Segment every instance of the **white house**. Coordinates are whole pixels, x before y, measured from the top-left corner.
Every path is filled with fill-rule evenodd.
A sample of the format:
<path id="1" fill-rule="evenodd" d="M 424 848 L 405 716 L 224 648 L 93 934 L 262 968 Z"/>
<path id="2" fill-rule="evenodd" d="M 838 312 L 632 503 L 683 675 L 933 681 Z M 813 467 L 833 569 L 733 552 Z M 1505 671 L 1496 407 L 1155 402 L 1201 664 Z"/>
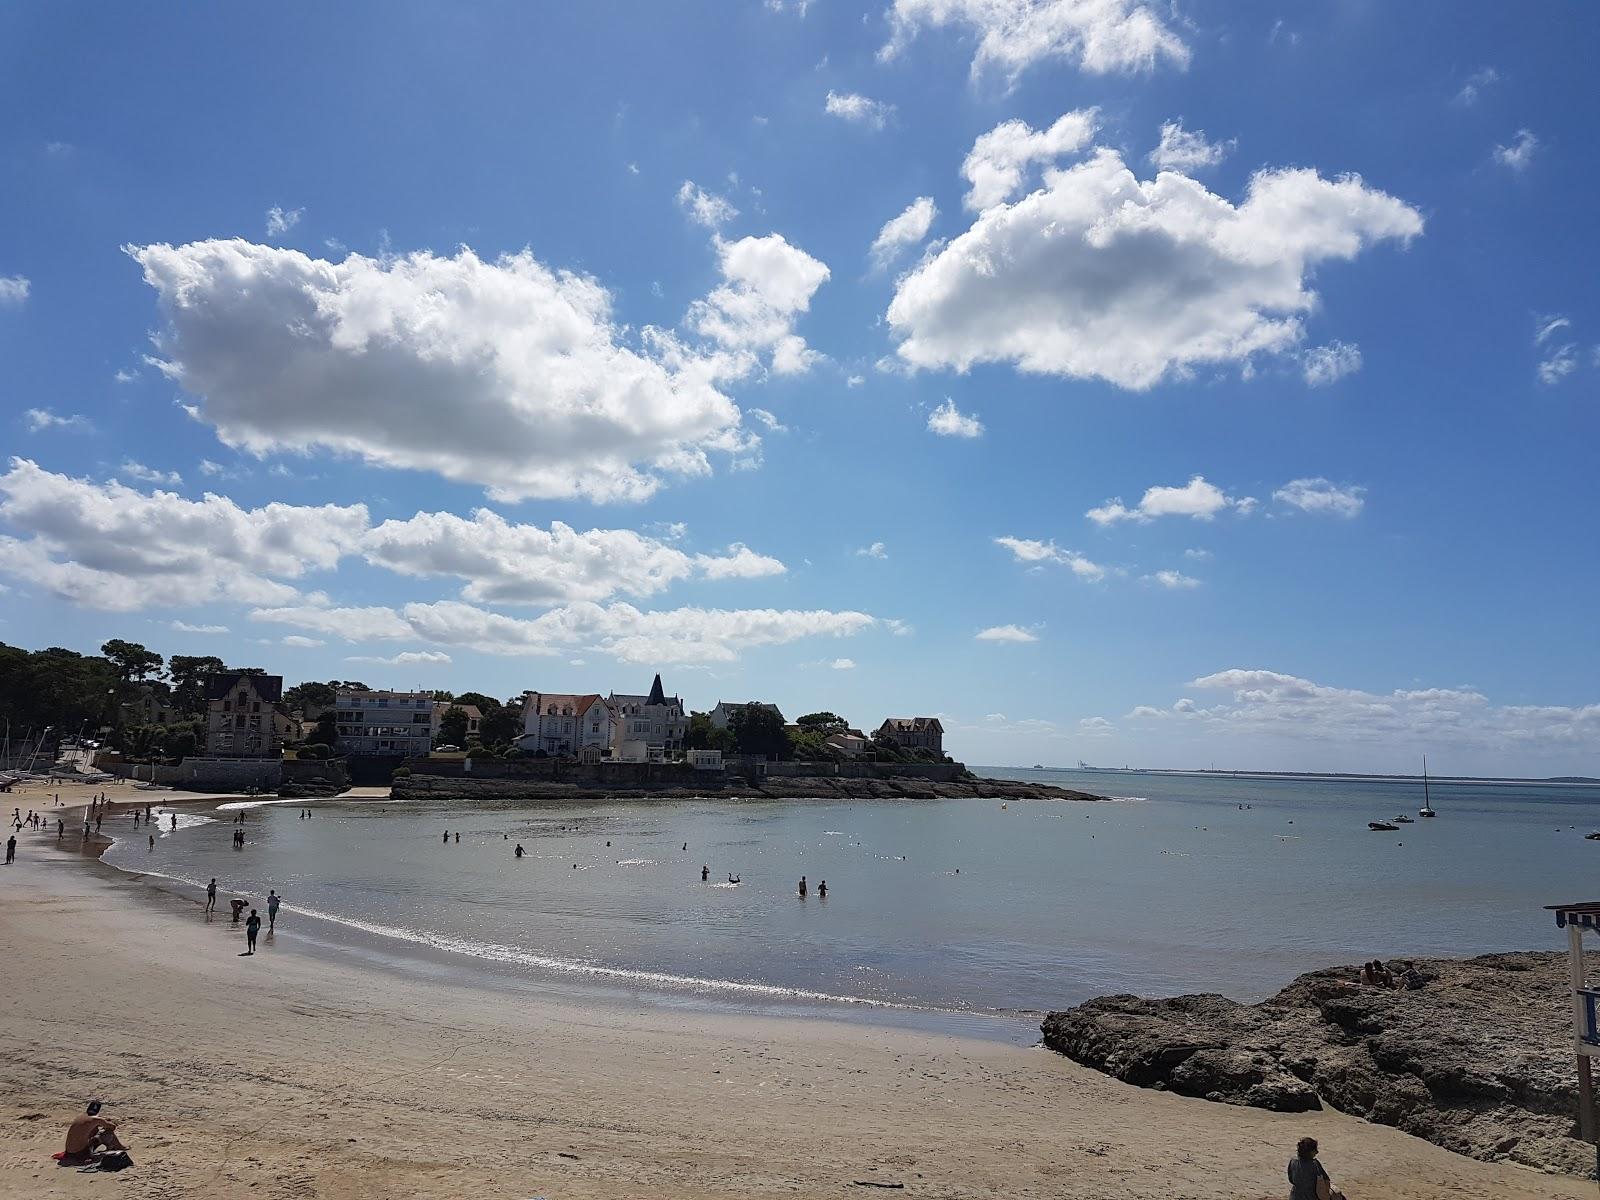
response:
<path id="1" fill-rule="evenodd" d="M 710 712 L 709 719 L 712 726 L 718 729 L 727 729 L 733 713 L 750 705 L 754 705 L 767 710 L 776 715 L 781 724 L 784 718 L 777 705 L 758 701 L 736 702 L 725 702 L 719 700 L 717 704 Z"/>
<path id="2" fill-rule="evenodd" d="M 617 756 L 625 761 L 656 761 L 677 756 L 682 751 L 689 724 L 688 716 L 679 697 L 665 697 L 660 675 L 656 674 L 649 695 L 613 694 L 606 698 L 618 721 L 616 737 Z M 641 755 L 633 748 L 632 743 L 643 743 L 646 752 Z"/>
<path id="3" fill-rule="evenodd" d="M 578 755 L 586 748 L 596 748 L 603 754 L 613 748 L 618 739 L 618 718 L 611 704 L 597 694 L 560 694 L 529 692 L 524 697 L 523 715 L 524 733 L 517 738 L 517 745 L 527 753 L 543 752 L 549 755 Z"/>
<path id="4" fill-rule="evenodd" d="M 857 731 L 847 730 L 830 734 L 825 740 L 825 744 L 849 759 L 859 758 L 872 748 L 872 742 Z"/>

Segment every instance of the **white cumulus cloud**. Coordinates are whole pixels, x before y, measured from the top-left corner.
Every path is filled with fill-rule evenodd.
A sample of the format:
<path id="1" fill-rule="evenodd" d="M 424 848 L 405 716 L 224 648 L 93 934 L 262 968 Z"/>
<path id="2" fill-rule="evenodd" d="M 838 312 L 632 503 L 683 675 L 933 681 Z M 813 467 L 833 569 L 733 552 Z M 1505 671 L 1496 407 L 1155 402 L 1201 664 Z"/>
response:
<path id="1" fill-rule="evenodd" d="M 412 603 L 399 608 L 338 609 L 307 605 L 255 609 L 249 614 L 255 620 L 293 626 L 354 641 L 409 639 L 503 656 L 554 655 L 589 646 L 625 662 L 667 664 L 733 662 L 747 649 L 789 643 L 811 637 L 849 637 L 881 624 L 867 613 L 818 610 L 729 610 L 690 608 L 645 612 L 623 602 L 605 606 L 583 602 L 548 611 L 533 618 L 515 618 L 455 600 L 430 604 Z"/>
<path id="2" fill-rule="evenodd" d="M 641 500 L 656 491 L 663 474 L 705 474 L 708 450 L 742 448 L 739 408 L 713 385 L 717 367 L 660 331 L 648 331 L 643 349 L 630 346 L 612 320 L 609 294 L 594 278 L 546 267 L 526 251 L 487 263 L 465 248 L 449 259 L 422 252 L 376 260 L 353 254 L 336 264 L 285 249 L 232 240 L 131 248 L 168 324 L 159 339 L 162 371 L 196 398 L 190 410 L 228 445 L 257 454 L 320 448 L 359 456 L 374 465 L 432 471 L 454 481 L 484 484 L 494 496 L 509 498 L 582 496 L 599 500 Z"/>
<path id="3" fill-rule="evenodd" d="M 974 77 L 994 69 L 1013 81 L 1026 67 L 1054 58 L 1063 59 L 1092 74 L 1148 71 L 1163 63 L 1185 68 L 1191 53 L 1158 8 L 1138 0 L 895 0 L 890 10 L 891 40 L 878 52 L 881 60 L 893 59 L 925 27 L 957 26 L 977 36 L 978 44 L 972 65 Z"/>
<path id="4" fill-rule="evenodd" d="M 932 197 L 921 196 L 915 199 L 907 208 L 884 224 L 871 245 L 869 253 L 874 269 L 885 270 L 905 249 L 921 243 L 926 237 L 937 214 L 937 209 Z"/>
<path id="5" fill-rule="evenodd" d="M 1184 516 L 1208 521 L 1224 510 L 1238 507 L 1239 503 L 1200 475 L 1196 475 L 1184 486 L 1153 486 L 1148 488 L 1136 506 L 1129 508 L 1116 498 L 1088 511 L 1085 515 L 1096 524 L 1105 526 L 1124 521 L 1147 523 L 1162 516 Z"/>
<path id="6" fill-rule="evenodd" d="M 1042 189 L 984 210 L 971 227 L 899 281 L 887 315 L 902 361 L 911 367 L 968 369 L 979 363 L 1006 362 L 1025 372 L 1104 380 L 1127 389 L 1144 389 L 1207 365 L 1248 363 L 1256 354 L 1290 351 L 1303 337 L 1302 317 L 1319 303 L 1309 276 L 1322 261 L 1349 259 L 1382 240 L 1407 242 L 1423 230 L 1417 210 L 1349 175 L 1332 181 L 1309 169 L 1266 170 L 1253 175 L 1244 202 L 1236 205 L 1175 171 L 1140 182 L 1115 150 L 1101 149 L 1081 164 L 1046 171 Z"/>
<path id="7" fill-rule="evenodd" d="M 308 507 L 277 503 L 245 510 L 226 497 L 209 494 L 197 502 L 163 491 L 147 495 L 114 481 L 100 484 L 46 471 L 30 460 L 11 459 L 9 471 L 0 476 L 0 522 L 26 537 L 0 535 L 0 571 L 29 581 L 81 607 L 126 612 L 149 607 L 178 607 L 219 600 L 251 604 L 285 604 L 297 597 L 295 589 L 276 580 L 299 578 L 311 570 L 328 569 L 357 548 L 368 524 L 364 505 Z"/>
<path id="8" fill-rule="evenodd" d="M 930 413 L 927 423 L 928 430 L 940 436 L 973 439 L 982 436 L 985 427 L 976 416 L 961 413 L 950 398 L 947 399 Z"/>
<path id="9" fill-rule="evenodd" d="M 0 307 L 9 306 L 20 306 L 28 299 L 31 289 L 31 283 L 29 279 L 20 275 L 0 276 Z"/>
<path id="10" fill-rule="evenodd" d="M 1188 590 L 1197 588 L 1201 585 L 1201 580 L 1172 569 L 1163 569 L 1153 573 L 1149 578 L 1162 587 L 1171 590 Z"/>
<path id="11" fill-rule="evenodd" d="M 1008 120 L 979 136 L 963 162 L 961 173 L 970 185 L 963 204 L 970 210 L 982 211 L 1010 199 L 1023 185 L 1030 167 L 1037 163 L 1049 163 L 1064 155 L 1077 152 L 1090 144 L 1098 128 L 1098 109 L 1091 108 L 1065 113 L 1046 130 L 1036 131 L 1020 119 Z"/>
<path id="12" fill-rule="evenodd" d="M 685 322 L 691 329 L 715 341 L 734 356 L 722 369 L 736 376 L 754 368 L 758 354 L 769 353 L 771 370 L 779 375 L 805 372 L 819 357 L 794 330 L 795 321 L 809 309 L 812 296 L 831 275 L 828 267 L 776 233 L 717 243 L 723 284 L 692 305 Z"/>

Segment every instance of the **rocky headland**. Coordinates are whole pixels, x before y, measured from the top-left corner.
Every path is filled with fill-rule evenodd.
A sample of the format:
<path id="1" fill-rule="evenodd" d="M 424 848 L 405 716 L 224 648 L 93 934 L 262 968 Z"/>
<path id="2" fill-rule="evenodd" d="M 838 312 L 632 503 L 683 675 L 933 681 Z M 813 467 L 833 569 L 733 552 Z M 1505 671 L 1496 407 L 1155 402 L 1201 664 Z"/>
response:
<path id="1" fill-rule="evenodd" d="M 1416 989 L 1390 990 L 1355 986 L 1357 967 L 1311 971 L 1262 1003 L 1248 1006 L 1211 993 L 1152 1000 L 1124 994 L 1093 999 L 1073 1009 L 1050 1013 L 1042 1024 L 1044 1044 L 1076 1061 L 1131 1083 L 1226 1103 L 1286 1112 L 1331 1108 L 1403 1130 L 1455 1152 L 1486 1160 L 1506 1159 L 1548 1171 L 1594 1176 L 1595 1149 L 1579 1140 L 1567 955 L 1563 953 L 1498 953 L 1464 960 L 1415 960 Z"/>
<path id="2" fill-rule="evenodd" d="M 494 800 L 681 799 L 711 797 L 734 799 L 923 799 L 959 798 L 1096 801 L 1102 797 L 1043 784 L 972 777 L 945 782 L 906 777 L 856 778 L 825 776 L 769 777 L 751 781 L 736 779 L 709 781 L 705 786 L 609 787 L 535 779 L 478 779 L 418 775 L 394 779 L 391 794 L 402 799 L 439 798 Z"/>

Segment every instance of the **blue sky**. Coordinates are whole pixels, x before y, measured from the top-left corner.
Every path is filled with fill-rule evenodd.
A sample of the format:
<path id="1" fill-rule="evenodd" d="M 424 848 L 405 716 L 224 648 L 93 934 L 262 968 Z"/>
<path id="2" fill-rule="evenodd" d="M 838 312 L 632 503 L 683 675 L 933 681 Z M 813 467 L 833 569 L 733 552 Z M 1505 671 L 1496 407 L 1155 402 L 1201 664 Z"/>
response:
<path id="1" fill-rule="evenodd" d="M 494 692 L 642 690 L 656 669 L 695 707 L 756 696 L 874 726 L 886 715 L 942 714 L 952 752 L 971 761 L 1409 770 L 1424 750 L 1441 771 L 1599 774 L 1597 368 L 1594 94 L 1584 55 L 1600 28 L 1593 6 L 1180 3 L 1057 0 L 725 3 L 207 7 L 13 6 L 0 15 L 0 455 L 0 639 L 90 649 L 110 635 L 305 677 Z"/>

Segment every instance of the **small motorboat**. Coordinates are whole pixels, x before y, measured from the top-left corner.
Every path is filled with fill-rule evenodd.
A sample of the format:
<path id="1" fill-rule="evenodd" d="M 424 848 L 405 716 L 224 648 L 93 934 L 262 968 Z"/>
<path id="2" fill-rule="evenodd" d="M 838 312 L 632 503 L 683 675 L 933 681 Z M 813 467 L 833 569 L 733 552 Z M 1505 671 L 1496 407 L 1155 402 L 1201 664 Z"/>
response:
<path id="1" fill-rule="evenodd" d="M 1600 831 L 1592 832 L 1585 835 L 1585 840 L 1593 840 L 1600 841 Z"/>
<path id="2" fill-rule="evenodd" d="M 1414 823 L 1414 819 L 1408 816 L 1401 814 L 1403 815 L 1398 815 L 1393 819 L 1396 824 L 1403 824 Z"/>
<path id="3" fill-rule="evenodd" d="M 1397 831 L 1399 827 L 1395 824 L 1381 821 L 1371 821 L 1367 823 L 1370 831 Z"/>

